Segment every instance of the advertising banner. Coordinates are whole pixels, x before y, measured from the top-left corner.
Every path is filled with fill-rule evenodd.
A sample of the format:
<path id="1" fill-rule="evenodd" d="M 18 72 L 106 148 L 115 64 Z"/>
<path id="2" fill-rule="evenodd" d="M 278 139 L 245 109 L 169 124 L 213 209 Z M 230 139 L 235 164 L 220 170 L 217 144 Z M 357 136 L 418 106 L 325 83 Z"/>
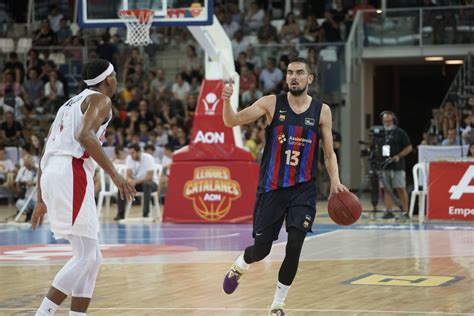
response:
<path id="1" fill-rule="evenodd" d="M 474 162 L 431 162 L 429 168 L 428 191 L 428 208 L 427 213 L 429 219 L 446 220 L 451 220 L 474 221 Z"/>

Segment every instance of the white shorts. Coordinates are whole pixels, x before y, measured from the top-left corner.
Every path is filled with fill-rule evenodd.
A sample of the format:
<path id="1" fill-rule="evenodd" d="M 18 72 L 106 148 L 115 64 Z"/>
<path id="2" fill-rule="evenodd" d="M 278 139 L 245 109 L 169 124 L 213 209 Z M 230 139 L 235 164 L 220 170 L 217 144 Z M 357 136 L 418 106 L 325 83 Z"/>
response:
<path id="1" fill-rule="evenodd" d="M 94 189 L 93 174 L 89 168 L 85 168 L 84 164 L 87 163 L 82 159 L 77 159 L 70 156 L 54 156 L 49 158 L 41 176 L 41 182 L 42 198 L 46 205 L 53 234 L 56 239 L 67 239 L 66 235 L 74 235 L 87 237 L 93 239 L 98 239 L 99 223 L 94 196 Z"/>

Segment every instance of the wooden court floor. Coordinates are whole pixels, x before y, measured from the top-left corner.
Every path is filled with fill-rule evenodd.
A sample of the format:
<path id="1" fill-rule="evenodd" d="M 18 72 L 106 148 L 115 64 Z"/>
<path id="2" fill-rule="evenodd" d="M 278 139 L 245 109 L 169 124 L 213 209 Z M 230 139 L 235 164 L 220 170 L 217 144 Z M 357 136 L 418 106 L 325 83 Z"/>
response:
<path id="1" fill-rule="evenodd" d="M 345 229 L 331 224 L 318 224 L 314 226 L 315 234 L 308 237 L 305 243 L 297 276 L 287 298 L 287 315 L 474 315 L 474 229 L 473 225 L 397 223 L 368 222 Z M 104 260 L 88 315 L 266 315 L 268 306 L 272 300 L 279 267 L 284 256 L 285 232 L 281 233 L 270 254 L 263 262 L 252 265 L 250 271 L 244 275 L 236 292 L 230 296 L 224 294 L 221 289 L 224 274 L 234 259 L 249 242 L 250 226 L 246 225 L 122 225 L 111 224 L 103 227 L 103 244 L 112 245 L 104 250 Z M 0 315 L 33 315 L 53 277 L 65 262 L 67 255 L 34 255 L 48 248 L 64 251 L 69 245 L 54 245 L 47 226 L 34 233 L 28 229 L 0 226 Z M 56 315 L 68 315 L 68 299 Z"/>
<path id="2" fill-rule="evenodd" d="M 332 224 L 325 209 L 325 204 L 321 203 L 312 235 L 308 236 L 303 249 L 298 273 L 287 298 L 287 315 L 474 315 L 474 225 L 470 223 L 431 223 L 420 225 L 415 221 L 404 222 L 373 220 L 367 216 L 351 227 L 342 227 Z M 206 225 L 138 224 L 117 225 L 110 220 L 115 214 L 106 212 L 106 223 L 101 228 L 101 241 L 104 260 L 88 315 L 267 315 L 267 309 L 272 300 L 279 267 L 284 257 L 286 233 L 282 231 L 269 256 L 262 262 L 252 265 L 250 271 L 244 275 L 236 292 L 232 295 L 225 295 L 221 289 L 223 276 L 237 255 L 251 243 L 251 225 Z M 70 256 L 69 245 L 56 243 L 52 238 L 47 224 L 35 233 L 27 226 L 14 226 L 0 222 L 0 315 L 33 315 L 55 275 Z M 69 299 L 55 315 L 68 315 Z M 12 210 L 0 209 L 1 216 Z M 132 215 L 141 213 L 139 209 L 134 209 Z"/>
<path id="3" fill-rule="evenodd" d="M 229 265 L 224 263 L 174 264 L 111 264 L 103 266 L 89 315 L 266 315 L 265 307 L 272 299 L 275 281 L 279 266 L 279 262 L 266 262 L 253 266 L 250 272 L 244 277 L 236 293 L 231 296 L 223 294 L 220 287 L 223 273 Z M 288 315 L 429 315 L 433 314 L 456 315 L 472 315 L 474 308 L 472 274 L 464 268 L 452 264 L 452 258 L 431 258 L 419 260 L 418 265 L 430 267 L 430 274 L 453 275 L 464 277 L 464 281 L 445 287 L 426 288 L 401 286 L 385 287 L 365 285 L 347 285 L 342 282 L 369 270 L 380 271 L 389 274 L 417 275 L 421 272 L 416 268 L 415 259 L 374 260 L 302 262 L 298 275 L 287 299 Z M 0 270 L 2 274 L 2 287 L 0 294 L 2 305 L 15 306 L 23 308 L 35 308 L 41 299 L 41 294 L 60 266 L 24 266 L 22 267 L 4 267 Z M 13 311 L 1 311 L 1 315 L 32 315 L 33 310 Z M 67 311 L 61 311 L 56 315 L 67 315 Z"/>

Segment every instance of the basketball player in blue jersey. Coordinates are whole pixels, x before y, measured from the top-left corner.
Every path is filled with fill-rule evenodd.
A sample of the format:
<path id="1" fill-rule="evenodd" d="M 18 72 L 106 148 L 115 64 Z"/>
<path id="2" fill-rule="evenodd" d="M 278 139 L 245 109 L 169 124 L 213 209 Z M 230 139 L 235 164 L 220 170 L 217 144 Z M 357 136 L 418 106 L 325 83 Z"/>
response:
<path id="1" fill-rule="evenodd" d="M 340 183 L 337 160 L 333 148 L 331 112 L 329 106 L 307 94 L 308 87 L 314 80 L 314 75 L 306 59 L 298 58 L 288 64 L 286 75 L 286 82 L 289 92 L 281 95 L 269 95 L 261 98 L 248 108 L 235 113 L 230 103 L 233 92 L 232 82 L 225 85 L 222 96 L 224 102 L 223 119 L 226 126 L 231 127 L 250 123 L 263 116 L 267 118 L 266 141 L 261 164 L 253 222 L 254 245 L 248 247 L 236 260 L 225 276 L 223 287 L 224 293 L 231 294 L 236 290 L 239 280 L 252 263 L 262 260 L 270 253 L 273 241 L 277 239 L 284 220 L 288 236 L 285 257 L 280 269 L 274 300 L 269 311 L 269 315 L 284 316 L 284 304 L 287 293 L 296 275 L 301 251 L 306 234 L 310 231 L 316 214 L 316 183 L 318 142 L 322 140 L 326 166 L 331 180 L 331 194 L 348 190 Z"/>

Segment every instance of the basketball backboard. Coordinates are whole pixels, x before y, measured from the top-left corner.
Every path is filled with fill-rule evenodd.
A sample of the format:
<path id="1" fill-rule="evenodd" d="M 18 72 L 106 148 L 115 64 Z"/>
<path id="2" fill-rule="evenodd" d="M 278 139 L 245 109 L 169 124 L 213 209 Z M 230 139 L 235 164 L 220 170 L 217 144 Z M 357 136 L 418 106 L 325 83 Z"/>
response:
<path id="1" fill-rule="evenodd" d="M 191 26 L 208 25 L 212 24 L 213 10 L 213 0 L 117 0 L 113 1 L 105 0 L 77 0 L 78 24 L 84 28 L 111 27 L 125 27 L 124 22 L 119 18 L 118 13 L 121 10 L 134 9 L 151 9 L 155 11 L 153 19 L 153 26 Z"/>

